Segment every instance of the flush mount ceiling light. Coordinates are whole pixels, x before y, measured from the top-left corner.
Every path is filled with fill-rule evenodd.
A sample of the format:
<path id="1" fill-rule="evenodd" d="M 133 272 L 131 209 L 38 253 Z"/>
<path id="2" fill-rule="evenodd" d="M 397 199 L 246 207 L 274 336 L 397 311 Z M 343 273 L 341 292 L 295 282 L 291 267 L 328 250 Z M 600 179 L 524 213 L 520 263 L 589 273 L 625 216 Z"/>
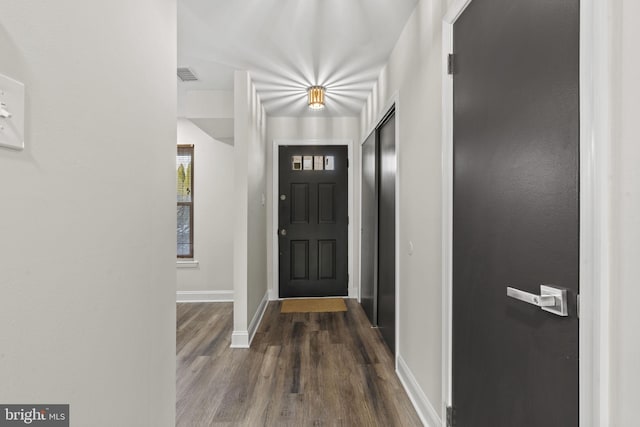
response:
<path id="1" fill-rule="evenodd" d="M 312 86 L 307 89 L 308 95 L 308 104 L 309 108 L 315 110 L 319 110 L 324 108 L 325 98 L 325 88 L 321 86 Z"/>

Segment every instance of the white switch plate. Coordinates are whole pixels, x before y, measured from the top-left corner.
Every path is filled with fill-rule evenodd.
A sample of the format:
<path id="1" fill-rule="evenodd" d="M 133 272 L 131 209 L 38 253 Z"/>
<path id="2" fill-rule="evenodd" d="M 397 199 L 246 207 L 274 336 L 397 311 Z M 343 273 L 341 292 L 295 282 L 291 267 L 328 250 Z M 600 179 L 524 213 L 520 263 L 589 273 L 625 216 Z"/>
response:
<path id="1" fill-rule="evenodd" d="M 2 109 L 11 114 L 11 118 L 6 118 L 0 117 L 0 146 L 20 150 L 24 149 L 24 133 L 25 111 L 25 89 L 24 84 L 6 76 L 0 74 L 0 103 L 5 104 Z"/>

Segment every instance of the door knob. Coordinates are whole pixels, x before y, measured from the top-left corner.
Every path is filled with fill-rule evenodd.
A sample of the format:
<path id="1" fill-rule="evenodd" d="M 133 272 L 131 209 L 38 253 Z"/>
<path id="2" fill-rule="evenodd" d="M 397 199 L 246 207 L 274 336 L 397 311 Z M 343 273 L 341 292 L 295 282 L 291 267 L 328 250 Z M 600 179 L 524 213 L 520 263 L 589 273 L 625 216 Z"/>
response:
<path id="1" fill-rule="evenodd" d="M 540 285 L 540 295 L 530 293 L 511 287 L 507 287 L 507 296 L 539 307 L 543 310 L 563 317 L 568 316 L 567 290 L 547 285 Z"/>
<path id="2" fill-rule="evenodd" d="M 287 233 L 286 229 L 282 229 L 281 228 L 280 233 L 282 236 L 286 236 L 287 234 Z"/>

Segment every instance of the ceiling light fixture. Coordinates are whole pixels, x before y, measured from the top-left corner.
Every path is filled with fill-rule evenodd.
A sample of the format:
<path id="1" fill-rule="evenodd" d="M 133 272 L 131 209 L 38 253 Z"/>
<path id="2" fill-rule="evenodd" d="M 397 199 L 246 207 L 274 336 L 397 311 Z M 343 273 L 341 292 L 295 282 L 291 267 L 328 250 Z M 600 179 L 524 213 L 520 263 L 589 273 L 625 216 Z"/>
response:
<path id="1" fill-rule="evenodd" d="M 319 110 L 324 108 L 325 98 L 325 88 L 321 86 L 312 86 L 307 89 L 308 97 L 308 104 L 309 108 L 315 110 Z"/>

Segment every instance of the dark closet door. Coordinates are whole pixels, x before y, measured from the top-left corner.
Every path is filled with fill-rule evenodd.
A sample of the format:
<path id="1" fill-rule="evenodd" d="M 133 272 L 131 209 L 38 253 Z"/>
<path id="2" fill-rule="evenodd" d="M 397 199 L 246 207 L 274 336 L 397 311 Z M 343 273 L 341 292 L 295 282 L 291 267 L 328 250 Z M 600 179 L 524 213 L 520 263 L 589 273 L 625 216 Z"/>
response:
<path id="1" fill-rule="evenodd" d="M 377 317 L 379 329 L 391 352 L 395 354 L 395 291 L 396 287 L 395 278 L 395 208 L 396 164 L 395 115 L 393 111 L 378 128 L 379 160 L 379 202 L 378 235 L 378 308 Z"/>
<path id="2" fill-rule="evenodd" d="M 343 296 L 348 295 L 348 163 L 347 146 L 282 146 L 279 150 L 279 250 L 279 283 L 280 297 Z"/>
<path id="3" fill-rule="evenodd" d="M 454 77 L 453 336 L 453 401 L 456 425 L 463 427 L 578 427 L 579 423 L 579 381 L 577 297 L 579 290 L 579 0 L 474 0 L 454 25 Z M 539 297 L 551 289 L 567 292 L 568 312 L 564 317 L 545 310 L 559 308 L 560 296 Z M 556 307 L 539 307 L 548 303 Z"/>
<path id="4" fill-rule="evenodd" d="M 362 166 L 361 217 L 362 224 L 361 235 L 361 304 L 372 325 L 376 325 L 377 300 L 376 296 L 377 290 L 377 225 L 378 211 L 377 188 L 377 145 L 376 145 L 375 130 L 366 140 L 362 146 Z"/>

